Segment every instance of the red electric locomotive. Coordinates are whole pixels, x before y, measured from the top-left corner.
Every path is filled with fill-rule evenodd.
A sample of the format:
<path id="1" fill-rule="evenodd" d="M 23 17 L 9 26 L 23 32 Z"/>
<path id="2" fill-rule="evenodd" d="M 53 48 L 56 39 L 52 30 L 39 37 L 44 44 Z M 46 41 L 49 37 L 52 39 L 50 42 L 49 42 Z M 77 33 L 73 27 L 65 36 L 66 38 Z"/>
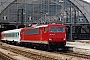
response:
<path id="1" fill-rule="evenodd" d="M 40 46 L 43 46 L 44 49 L 46 47 L 48 50 L 53 49 L 58 49 L 64 47 L 66 44 L 66 28 L 64 24 L 56 24 L 55 23 L 46 25 L 35 26 L 24 28 L 22 28 L 21 33 L 20 37 L 21 35 L 20 41 L 21 43 L 25 42 L 23 43 L 27 42 L 35 44 L 37 44 L 39 49 Z"/>
<path id="2" fill-rule="evenodd" d="M 47 50 L 51 50 L 55 49 L 56 50 L 57 49 L 64 48 L 66 44 L 66 28 L 64 24 L 58 24 L 52 23 L 54 24 L 41 25 L 37 26 L 33 26 L 24 28 L 11 30 L 5 31 L 2 32 L 1 35 L 2 38 L 1 39 L 2 41 L 6 41 L 19 43 L 24 45 L 28 44 L 28 46 L 40 48 L 46 48 Z"/>

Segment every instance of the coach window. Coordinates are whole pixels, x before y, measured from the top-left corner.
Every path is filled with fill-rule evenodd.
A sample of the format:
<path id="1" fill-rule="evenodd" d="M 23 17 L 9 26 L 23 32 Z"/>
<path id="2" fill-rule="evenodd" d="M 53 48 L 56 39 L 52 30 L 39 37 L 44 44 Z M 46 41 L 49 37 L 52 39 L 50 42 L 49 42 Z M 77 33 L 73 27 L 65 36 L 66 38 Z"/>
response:
<path id="1" fill-rule="evenodd" d="M 19 32 L 18 35 L 19 37 Z"/>
<path id="2" fill-rule="evenodd" d="M 11 37 L 13 37 L 13 33 L 12 32 Z"/>
<path id="3" fill-rule="evenodd" d="M 15 33 L 15 37 L 17 37 L 17 33 Z"/>
<path id="4" fill-rule="evenodd" d="M 6 37 L 6 34 L 3 35 Z"/>
<path id="5" fill-rule="evenodd" d="M 5 37 L 7 37 L 7 34 L 5 34 Z"/>
<path id="6" fill-rule="evenodd" d="M 8 37 L 10 37 L 10 34 L 8 34 Z"/>

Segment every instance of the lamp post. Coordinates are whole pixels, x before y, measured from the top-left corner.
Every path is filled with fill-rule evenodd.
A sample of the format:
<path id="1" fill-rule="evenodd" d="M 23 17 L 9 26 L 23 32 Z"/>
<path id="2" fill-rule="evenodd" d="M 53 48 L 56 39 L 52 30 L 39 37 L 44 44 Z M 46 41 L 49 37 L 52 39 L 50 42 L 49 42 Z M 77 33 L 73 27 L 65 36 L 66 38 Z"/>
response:
<path id="1" fill-rule="evenodd" d="M 21 25 L 23 25 L 23 9 L 18 9 L 18 21 L 17 22 L 19 22 L 19 16 L 21 16 L 20 22 L 21 21 Z M 20 12 L 21 12 L 21 13 Z M 19 13 L 20 13 L 20 14 Z"/>
<path id="2" fill-rule="evenodd" d="M 20 27 L 24 27 L 24 22 L 23 13 L 23 9 L 18 9 L 18 16 L 17 14 L 18 18 L 17 25 L 19 21 L 19 15 L 20 17 L 21 18 L 20 21 L 21 22 L 19 27 L 22 28 Z M 20 13 L 21 14 L 19 14 L 19 13 Z"/>
<path id="3" fill-rule="evenodd" d="M 71 13 L 72 8 L 71 10 L 72 6 L 72 4 L 70 2 L 70 40 L 72 40 L 72 20 L 71 15 L 72 11 Z"/>
<path id="4" fill-rule="evenodd" d="M 75 32 L 74 39 L 77 39 L 77 34 L 76 23 L 76 10 L 74 8 L 74 26 Z"/>
<path id="5" fill-rule="evenodd" d="M 41 17 L 41 22 L 40 22 L 42 25 L 42 13 L 44 12 L 40 11 Z"/>

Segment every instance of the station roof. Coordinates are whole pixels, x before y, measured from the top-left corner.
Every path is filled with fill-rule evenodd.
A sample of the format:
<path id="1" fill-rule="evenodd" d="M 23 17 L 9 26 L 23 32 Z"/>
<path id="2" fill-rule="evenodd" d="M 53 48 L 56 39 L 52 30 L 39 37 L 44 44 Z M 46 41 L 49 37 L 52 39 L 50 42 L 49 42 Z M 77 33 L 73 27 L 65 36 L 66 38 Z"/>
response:
<path id="1" fill-rule="evenodd" d="M 90 3 L 86 1 L 90 1 L 88 0 L 70 0 L 72 3 L 76 5 L 76 7 L 80 8 L 79 9 L 85 17 L 90 24 Z"/>
<path id="2" fill-rule="evenodd" d="M 83 0 L 85 1 L 90 3 L 90 0 Z"/>
<path id="3" fill-rule="evenodd" d="M 90 0 L 69 0 L 78 7 L 82 12 L 85 17 L 88 21 L 90 24 L 90 11 L 89 13 L 90 9 Z M 16 0 L 0 0 L 0 13 L 8 6 Z"/>
<path id="4" fill-rule="evenodd" d="M 11 3 L 15 0 L 0 0 L 0 13 Z"/>

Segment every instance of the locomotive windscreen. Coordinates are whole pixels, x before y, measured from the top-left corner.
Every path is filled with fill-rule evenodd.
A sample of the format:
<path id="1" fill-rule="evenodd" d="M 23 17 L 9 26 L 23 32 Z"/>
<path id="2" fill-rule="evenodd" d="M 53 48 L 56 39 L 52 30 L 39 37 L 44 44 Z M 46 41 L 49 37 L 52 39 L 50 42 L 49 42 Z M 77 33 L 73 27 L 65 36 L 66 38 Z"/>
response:
<path id="1" fill-rule="evenodd" d="M 49 29 L 50 32 L 64 32 L 65 31 L 64 27 L 63 27 L 51 26 Z"/>

